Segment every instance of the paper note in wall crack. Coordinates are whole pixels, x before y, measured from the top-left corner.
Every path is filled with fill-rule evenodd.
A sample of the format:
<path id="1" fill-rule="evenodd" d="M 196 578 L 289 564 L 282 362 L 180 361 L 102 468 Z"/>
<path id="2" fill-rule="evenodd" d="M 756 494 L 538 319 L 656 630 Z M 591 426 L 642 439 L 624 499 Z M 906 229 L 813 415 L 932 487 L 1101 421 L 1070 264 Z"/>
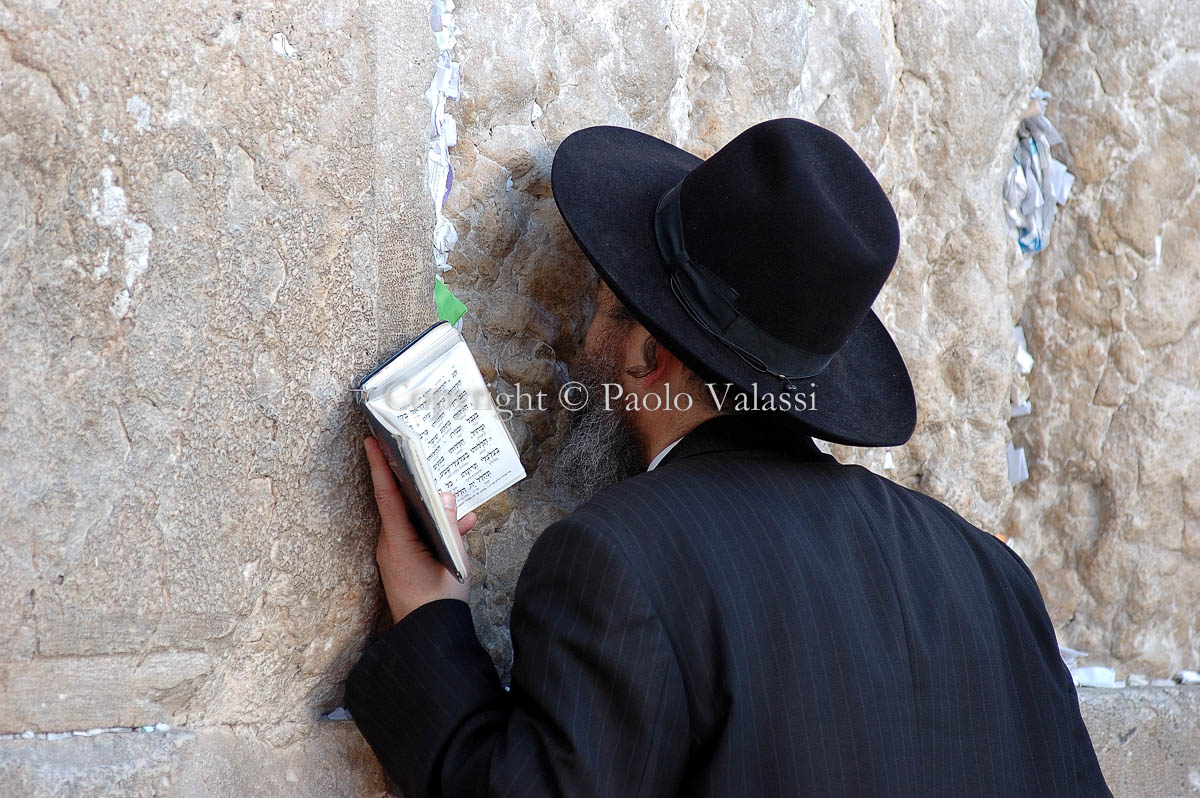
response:
<path id="1" fill-rule="evenodd" d="M 435 302 L 437 310 L 437 318 L 448 322 L 455 325 L 468 309 L 444 284 L 440 278 L 435 277 Z"/>

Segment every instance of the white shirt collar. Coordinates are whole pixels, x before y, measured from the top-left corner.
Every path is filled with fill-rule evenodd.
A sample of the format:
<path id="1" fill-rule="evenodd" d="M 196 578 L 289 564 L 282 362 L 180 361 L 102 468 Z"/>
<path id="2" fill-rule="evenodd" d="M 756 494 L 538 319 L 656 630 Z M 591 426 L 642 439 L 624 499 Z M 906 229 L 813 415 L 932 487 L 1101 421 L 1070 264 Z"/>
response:
<path id="1" fill-rule="evenodd" d="M 681 436 L 661 450 L 650 462 L 646 470 L 649 471 L 653 470 L 665 456 L 673 448 L 682 440 L 682 436 Z"/>

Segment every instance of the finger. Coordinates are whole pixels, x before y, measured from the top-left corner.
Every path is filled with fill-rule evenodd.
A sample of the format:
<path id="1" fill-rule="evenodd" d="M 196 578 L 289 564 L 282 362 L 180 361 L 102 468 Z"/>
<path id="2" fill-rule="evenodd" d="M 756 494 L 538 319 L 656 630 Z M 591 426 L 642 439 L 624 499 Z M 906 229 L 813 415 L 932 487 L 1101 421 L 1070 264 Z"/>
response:
<path id="1" fill-rule="evenodd" d="M 470 562 L 470 558 L 465 538 L 465 534 L 460 534 L 456 541 L 459 552 L 466 569 L 463 574 L 465 583 L 470 584 L 471 579 Z M 447 511 L 450 521 L 454 524 L 456 509 L 454 505 L 447 507 Z M 449 494 L 442 493 L 443 506 L 446 507 L 446 496 Z"/>
<path id="2" fill-rule="evenodd" d="M 453 492 L 446 491 L 439 494 L 441 502 L 452 527 L 457 528 L 457 516 L 456 497 Z"/>
<path id="3" fill-rule="evenodd" d="M 407 525 L 407 515 L 404 503 L 382 450 L 375 438 L 365 438 L 364 444 L 370 468 L 375 498 L 382 522 L 390 528 Z"/>
<path id="4" fill-rule="evenodd" d="M 457 518 L 456 496 L 451 492 L 443 492 L 439 494 L 444 508 L 451 525 L 459 530 L 460 535 L 464 535 L 473 527 L 476 522 L 476 516 L 473 511 L 468 513 L 460 519 Z"/>
<path id="5" fill-rule="evenodd" d="M 464 536 L 460 536 L 457 540 L 457 544 L 460 552 L 460 555 L 465 566 L 463 575 L 465 584 L 471 585 L 471 559 L 467 548 L 467 544 Z"/>

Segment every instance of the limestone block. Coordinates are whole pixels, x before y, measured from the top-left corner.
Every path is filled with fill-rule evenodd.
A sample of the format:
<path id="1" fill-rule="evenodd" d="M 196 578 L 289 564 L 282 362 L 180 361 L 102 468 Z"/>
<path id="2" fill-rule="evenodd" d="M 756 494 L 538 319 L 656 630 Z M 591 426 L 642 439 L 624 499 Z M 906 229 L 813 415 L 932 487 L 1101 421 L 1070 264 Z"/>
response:
<path id="1" fill-rule="evenodd" d="M 324 722 L 317 724 L 312 737 L 281 748 L 267 744 L 246 728 L 208 728 L 198 731 L 176 730 L 146 733 L 111 733 L 55 739 L 11 740 L 0 742 L 0 794 L 30 798 L 74 798 L 78 796 L 154 796 L 169 797 L 257 795 L 266 798 L 289 796 L 353 797 L 386 794 L 386 785 L 371 751 L 351 722 Z"/>
<path id="2" fill-rule="evenodd" d="M 264 744 L 279 745 L 315 732 L 314 718 L 340 701 L 341 683 L 370 632 L 379 606 L 374 558 L 375 519 L 358 438 L 365 431 L 346 389 L 379 355 L 432 319 L 431 211 L 423 187 L 425 91 L 432 69 L 427 5 L 404 1 L 370 5 L 279 3 L 261 10 L 232 3 L 9 4 L 0 15 L 0 435 L 0 733 L 168 723 L 176 727 L 261 723 Z"/>
<path id="3" fill-rule="evenodd" d="M 1032 263 L 1022 317 L 1036 365 L 1029 379 L 1033 414 L 1013 421 L 1013 438 L 1029 452 L 1031 479 L 1018 487 L 1006 526 L 1018 551 L 1029 559 L 1046 592 L 1048 605 L 1063 643 L 1091 653 L 1088 661 L 1161 677 L 1200 661 L 1200 564 L 1195 543 L 1200 517 L 1193 496 L 1198 474 L 1195 453 L 1200 442 L 1200 268 L 1200 201 L 1195 191 L 1200 155 L 1194 93 L 1180 83 L 1196 71 L 1195 28 L 1177 3 L 1159 2 L 1133 8 L 1118 2 L 1098 2 L 1081 9 L 1070 3 L 1047 3 L 1039 18 L 1047 60 L 1041 85 L 1053 94 L 1051 112 L 1068 144 L 1069 165 L 1077 176 L 1073 195 L 1057 221 L 1050 247 Z"/>
<path id="4" fill-rule="evenodd" d="M 203 796 L 253 794 L 267 796 L 356 796 L 384 794 L 386 785 L 369 748 L 349 721 L 316 723 L 314 736 L 281 748 L 264 743 L 247 727 L 114 733 L 56 739 L 0 740 L 0 794 L 42 798 L 113 795 Z M 1200 727 L 1200 688 L 1186 686 L 1165 688 L 1079 689 L 1080 707 L 1108 783 L 1122 798 L 1154 798 L 1190 795 L 1197 789 L 1196 774 L 1200 772 Z"/>
<path id="5" fill-rule="evenodd" d="M 1200 688 L 1192 686 L 1161 688 L 1092 689 L 1080 688 L 1079 693 L 1080 707 L 1105 778 L 1113 794 L 1125 798 L 1151 798 L 1192 796 L 1200 792 Z"/>

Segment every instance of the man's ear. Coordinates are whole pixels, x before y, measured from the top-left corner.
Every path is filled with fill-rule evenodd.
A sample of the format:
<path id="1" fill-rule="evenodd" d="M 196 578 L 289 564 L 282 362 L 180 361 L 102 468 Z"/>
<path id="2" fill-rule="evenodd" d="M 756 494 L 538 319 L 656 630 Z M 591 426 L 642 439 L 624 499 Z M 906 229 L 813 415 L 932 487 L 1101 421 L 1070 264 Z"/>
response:
<path id="1" fill-rule="evenodd" d="M 685 369 L 682 363 L 672 352 L 659 343 L 657 347 L 658 366 L 661 372 L 660 378 L 665 381 L 670 381 L 675 388 L 679 387 L 678 383 L 684 383 L 683 376 Z"/>
<path id="2" fill-rule="evenodd" d="M 639 344 L 636 349 L 642 362 L 628 369 L 626 373 L 635 378 L 639 387 L 645 389 L 650 385 L 662 382 L 677 380 L 683 369 L 682 362 L 639 325 L 637 331 L 637 337 Z"/>

